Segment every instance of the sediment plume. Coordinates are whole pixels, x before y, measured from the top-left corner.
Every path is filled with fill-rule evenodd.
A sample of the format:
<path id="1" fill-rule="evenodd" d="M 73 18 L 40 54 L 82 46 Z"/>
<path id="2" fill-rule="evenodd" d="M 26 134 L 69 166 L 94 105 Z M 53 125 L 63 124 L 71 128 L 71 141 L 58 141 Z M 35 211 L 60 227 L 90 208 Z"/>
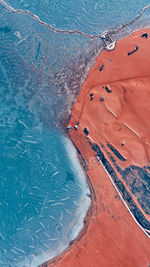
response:
<path id="1" fill-rule="evenodd" d="M 150 55 L 149 51 L 150 43 L 150 28 L 134 32 L 133 34 L 117 42 L 115 49 L 112 51 L 103 51 L 98 57 L 95 64 L 90 71 L 88 76 L 73 107 L 71 116 L 68 127 L 69 134 L 76 148 L 84 170 L 87 176 L 87 180 L 91 189 L 92 204 L 85 220 L 85 226 L 76 240 L 70 244 L 70 248 L 61 255 L 44 265 L 48 267 L 52 266 L 63 267 L 77 267 L 81 266 L 106 267 L 114 266 L 119 267 L 145 267 L 150 265 L 150 201 L 150 134 L 150 108 L 149 104 L 150 94 Z"/>

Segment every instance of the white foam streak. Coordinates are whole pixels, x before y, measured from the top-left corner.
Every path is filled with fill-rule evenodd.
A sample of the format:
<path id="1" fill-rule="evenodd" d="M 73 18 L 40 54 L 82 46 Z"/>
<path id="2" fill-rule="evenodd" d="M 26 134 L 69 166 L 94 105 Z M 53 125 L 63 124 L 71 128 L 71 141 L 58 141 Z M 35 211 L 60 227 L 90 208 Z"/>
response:
<path id="1" fill-rule="evenodd" d="M 36 20 L 41 24 L 49 28 L 55 33 L 73 34 L 80 34 L 81 36 L 91 38 L 89 39 L 101 38 L 101 37 L 103 34 L 104 33 L 94 34 L 93 35 L 85 33 L 76 29 L 72 30 L 66 30 L 58 29 L 52 26 L 52 25 L 45 22 L 40 19 L 39 16 L 38 16 L 27 10 L 19 9 L 15 9 L 11 6 L 6 3 L 5 1 L 1 0 L 0 1 L 0 3 L 4 6 L 9 10 L 14 13 L 27 14 L 34 18 Z M 113 30 L 109 30 L 108 33 L 113 34 L 119 33 L 121 31 L 128 26 L 133 24 L 142 17 L 146 10 L 150 8 L 150 4 L 146 6 L 145 6 L 138 16 L 136 18 L 129 22 L 125 24 L 123 24 L 119 27 Z"/>

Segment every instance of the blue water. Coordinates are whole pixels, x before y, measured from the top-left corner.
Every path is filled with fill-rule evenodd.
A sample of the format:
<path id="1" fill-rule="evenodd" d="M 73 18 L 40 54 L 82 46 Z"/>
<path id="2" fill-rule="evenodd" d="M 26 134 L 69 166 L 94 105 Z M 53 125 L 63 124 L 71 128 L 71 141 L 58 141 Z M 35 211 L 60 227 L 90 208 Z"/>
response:
<path id="1" fill-rule="evenodd" d="M 100 41 L 90 39 L 75 35 L 56 34 L 46 27 L 41 25 L 32 17 L 26 14 L 13 14 L 0 4 L 0 149 L 0 266 L 9 267 L 37 266 L 60 253 L 68 246 L 70 241 L 76 237 L 83 226 L 83 219 L 90 205 L 89 190 L 82 170 L 80 166 L 74 149 L 68 138 L 64 133 L 66 122 L 71 110 L 72 104 L 80 88 L 82 82 L 87 72 L 93 57 L 99 51 Z M 51 1 L 10 0 L 6 2 L 15 8 L 27 9 L 37 15 L 44 21 L 60 29 L 78 29 L 90 34 L 100 33 L 107 29 L 111 29 L 129 21 L 136 17 L 145 5 L 149 4 L 149 1 L 116 1 L 76 0 L 75 5 L 73 0 Z M 146 18 L 150 11 L 147 11 L 142 18 Z"/>
<path id="2" fill-rule="evenodd" d="M 14 8 L 18 8 L 27 9 L 36 14 L 43 20 L 50 23 L 58 28 L 65 29 L 71 29 L 76 28 L 82 31 L 89 33 L 98 33 L 102 32 L 107 29 L 110 29 L 130 21 L 138 15 L 143 8 L 145 6 L 149 4 L 149 0 L 86 0 L 54 0 L 56 1 L 48 0 L 41 1 L 37 0 L 30 1 L 28 0 L 8 0 L 7 3 L 10 3 Z"/>

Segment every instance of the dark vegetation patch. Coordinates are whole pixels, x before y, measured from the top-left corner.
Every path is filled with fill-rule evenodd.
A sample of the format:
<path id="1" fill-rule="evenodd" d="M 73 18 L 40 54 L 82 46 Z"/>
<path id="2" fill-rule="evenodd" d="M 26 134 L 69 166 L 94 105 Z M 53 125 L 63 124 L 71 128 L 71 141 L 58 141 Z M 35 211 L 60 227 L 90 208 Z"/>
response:
<path id="1" fill-rule="evenodd" d="M 87 136 L 89 134 L 89 130 L 86 128 L 84 128 L 84 132 Z"/>
<path id="2" fill-rule="evenodd" d="M 113 167 L 112 167 L 108 161 L 105 157 L 104 154 L 100 148 L 97 144 L 92 144 L 89 140 L 89 144 L 90 144 L 92 148 L 96 153 L 97 158 L 99 159 L 109 174 L 113 180 L 115 184 L 119 190 L 122 196 L 122 197 L 126 202 L 127 203 L 130 210 L 140 225 L 148 230 L 150 230 L 150 222 L 145 218 L 143 214 L 138 208 L 135 203 L 130 194 L 126 189 L 126 188 L 122 182 L 119 178 Z M 131 177 L 135 177 L 133 170 L 136 166 L 130 166 L 128 169 L 127 167 L 123 173 L 124 178 L 125 180 L 125 176 L 131 175 Z M 142 176 L 144 180 L 149 176 L 145 177 Z M 136 182 L 134 179 L 134 184 L 135 186 Z M 132 179 L 132 183 L 129 184 L 133 184 L 133 180 Z M 148 197 L 149 195 L 147 191 Z M 141 168 L 137 167 L 139 168 L 138 170 Z M 142 200 L 142 198 L 139 199 Z M 149 203 L 148 201 L 147 205 Z M 141 170 L 140 171 L 141 173 Z M 145 187 L 144 188 L 145 190 Z M 145 210 L 146 212 L 146 209 Z"/>
<path id="3" fill-rule="evenodd" d="M 123 180 L 125 181 L 132 193 L 133 194 L 134 194 L 142 208 L 146 213 L 150 215 L 150 177 L 149 170 L 150 170 L 148 166 L 143 168 L 133 165 L 130 166 L 125 169 L 124 170 L 120 168 L 116 161 L 110 152 L 108 152 L 106 148 L 102 143 L 101 146 L 105 151 L 109 157 L 113 164 L 113 165 L 118 172 L 119 172 L 122 177 Z"/>
<path id="4" fill-rule="evenodd" d="M 144 33 L 140 36 L 146 38 L 147 39 L 148 38 L 148 34 L 146 33 Z"/>
<path id="5" fill-rule="evenodd" d="M 116 148 L 109 143 L 107 145 L 116 156 L 120 161 L 126 161 L 126 159 L 120 154 Z"/>
<path id="6" fill-rule="evenodd" d="M 128 56 L 129 56 L 136 52 L 137 50 L 138 52 L 139 47 L 137 45 L 136 47 L 133 51 L 129 52 L 128 51 Z"/>

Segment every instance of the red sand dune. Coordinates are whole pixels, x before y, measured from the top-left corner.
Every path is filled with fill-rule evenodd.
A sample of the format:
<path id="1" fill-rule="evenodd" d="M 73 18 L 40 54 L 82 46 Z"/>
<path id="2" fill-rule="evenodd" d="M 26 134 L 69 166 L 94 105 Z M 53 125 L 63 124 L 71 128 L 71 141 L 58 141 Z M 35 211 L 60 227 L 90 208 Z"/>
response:
<path id="1" fill-rule="evenodd" d="M 85 227 L 78 237 L 72 244 L 68 250 L 44 266 L 71 267 L 143 267 L 149 266 L 150 262 L 150 239 L 142 230 L 138 225 L 123 202 L 113 185 L 100 162 L 95 158 L 96 153 L 92 148 L 88 141 L 89 140 L 93 143 L 99 144 L 101 143 L 111 152 L 107 145 L 109 143 L 115 147 L 125 160 L 121 161 L 114 157 L 119 167 L 123 170 L 129 166 L 133 165 L 143 167 L 149 164 L 150 160 L 150 107 L 149 103 L 150 95 L 150 29 L 144 29 L 136 32 L 124 39 L 117 42 L 115 50 L 111 51 L 103 51 L 98 57 L 95 64 L 91 70 L 73 107 L 72 114 L 69 125 L 74 129 L 70 131 L 71 139 L 80 151 L 88 167 L 87 175 L 90 177 L 91 185 L 94 190 L 92 194 L 92 203 L 85 222 Z M 131 195 L 138 208 L 148 221 L 150 221 L 149 215 L 141 206 L 137 200 L 137 196 L 133 195 L 129 187 L 122 178 L 118 171 L 116 171 L 117 175 Z M 85 127 L 89 130 L 88 140 L 86 135 L 83 131 Z M 110 162 L 109 154 L 103 149 L 106 159 Z M 146 32 L 148 33 L 148 39 L 140 35 Z M 137 47 L 137 51 L 130 55 L 127 53 L 133 51 Z M 76 131 L 74 127 L 77 122 L 80 122 Z M 90 96 L 91 92 L 94 97 L 92 101 Z M 99 69 L 104 65 L 102 71 Z"/>

